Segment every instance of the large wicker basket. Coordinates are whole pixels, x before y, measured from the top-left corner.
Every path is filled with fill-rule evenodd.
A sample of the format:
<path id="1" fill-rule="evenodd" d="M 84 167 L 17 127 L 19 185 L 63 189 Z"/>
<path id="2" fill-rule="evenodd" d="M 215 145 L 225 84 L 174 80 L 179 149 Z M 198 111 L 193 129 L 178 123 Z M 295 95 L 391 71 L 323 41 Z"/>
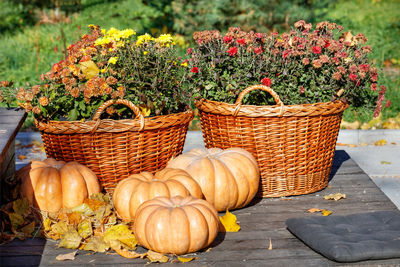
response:
<path id="1" fill-rule="evenodd" d="M 207 148 L 214 147 L 224 148 L 239 147 L 246 149 L 254 155 L 259 164 L 261 175 L 261 180 L 259 196 L 268 197 L 276 197 L 305 194 L 321 190 L 327 186 L 331 169 L 338 134 L 343 111 L 349 106 L 341 101 L 322 103 L 298 105 L 283 105 L 279 97 L 271 88 L 261 85 L 254 85 L 241 92 L 235 104 L 230 104 L 202 99 L 195 103 L 199 111 L 204 141 Z M 268 92 L 273 96 L 277 104 L 273 106 L 254 106 L 241 104 L 243 97 L 251 91 L 259 89 Z"/>
<path id="2" fill-rule="evenodd" d="M 134 173 L 145 171 L 154 172 L 165 167 L 169 160 L 182 152 L 189 124 L 193 117 L 193 111 L 189 110 L 181 113 L 144 118 L 137 107 L 127 100 L 110 100 L 100 106 L 92 120 L 83 122 L 79 121 L 36 121 L 36 126 L 40 131 L 47 156 L 58 160 L 75 161 L 85 165 L 94 171 L 103 187 L 106 191 L 111 192 L 119 181 Z M 122 104 L 128 106 L 136 115 L 135 119 L 114 120 L 108 119 L 100 120 L 101 113 L 111 104 Z"/>

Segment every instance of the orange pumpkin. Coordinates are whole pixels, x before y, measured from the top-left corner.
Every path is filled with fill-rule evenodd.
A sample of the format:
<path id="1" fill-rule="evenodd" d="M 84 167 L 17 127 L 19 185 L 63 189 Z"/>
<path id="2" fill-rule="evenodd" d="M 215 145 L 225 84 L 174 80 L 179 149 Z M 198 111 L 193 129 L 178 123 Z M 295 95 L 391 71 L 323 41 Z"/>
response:
<path id="1" fill-rule="evenodd" d="M 244 207 L 253 199 L 258 190 L 260 174 L 257 162 L 253 156 L 245 150 L 240 148 L 231 148 L 224 150 L 217 148 L 206 149 L 196 148 L 173 159 L 168 163 L 167 167 L 172 168 L 179 168 L 186 171 L 198 182 L 207 201 L 214 205 L 217 211 L 224 211 Z"/>
<path id="2" fill-rule="evenodd" d="M 28 198 L 31 204 L 42 210 L 50 212 L 57 212 L 62 208 L 72 208 L 83 203 L 84 199 L 88 198 L 92 194 L 100 192 L 101 189 L 96 176 L 90 169 L 76 162 L 71 162 L 67 163 L 50 158 L 43 161 L 33 161 L 28 165 L 24 167 L 18 172 L 21 179 L 21 196 Z"/>
<path id="3" fill-rule="evenodd" d="M 197 183 L 188 173 L 182 170 L 168 168 L 158 172 L 154 176 L 149 172 L 143 172 L 139 174 L 134 174 L 119 182 L 116 187 L 113 194 L 113 200 L 115 208 L 119 216 L 125 221 L 130 221 L 134 219 L 136 211 L 140 204 L 150 199 L 160 196 L 170 197 L 177 196 L 184 196 L 192 195 L 197 198 L 201 198 L 203 197 L 200 186 Z"/>
<path id="4" fill-rule="evenodd" d="M 134 225 L 134 232 L 139 244 L 149 249 L 162 253 L 167 253 L 179 255 L 197 251 L 210 245 L 217 235 L 219 227 L 219 220 L 217 212 L 211 204 L 204 200 L 195 198 L 191 196 L 185 197 L 177 196 L 171 198 L 163 197 L 159 197 L 146 201 L 138 208 Z"/>

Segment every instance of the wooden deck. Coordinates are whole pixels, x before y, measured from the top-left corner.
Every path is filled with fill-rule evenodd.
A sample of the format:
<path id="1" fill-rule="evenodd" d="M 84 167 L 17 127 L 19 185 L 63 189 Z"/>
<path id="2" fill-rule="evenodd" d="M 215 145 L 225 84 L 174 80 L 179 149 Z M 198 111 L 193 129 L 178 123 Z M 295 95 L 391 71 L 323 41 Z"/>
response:
<path id="1" fill-rule="evenodd" d="M 237 215 L 242 229 L 236 233 L 219 234 L 210 251 L 196 253 L 198 259 L 185 265 L 192 266 L 355 266 L 400 266 L 400 259 L 366 261 L 350 264 L 336 263 L 325 258 L 308 247 L 292 235 L 285 227 L 285 220 L 292 217 L 305 216 L 323 216 L 319 214 L 313 214 L 305 212 L 311 208 L 317 208 L 333 210 L 333 214 L 340 215 L 369 211 L 388 210 L 398 210 L 394 205 L 344 151 L 338 150 L 335 156 L 329 188 L 313 194 L 286 198 L 262 199 L 256 199 L 251 206 L 232 212 Z M 75 261 L 60 262 L 55 259 L 58 254 L 69 253 L 73 250 L 57 248 L 55 241 L 36 239 L 35 240 L 15 241 L 6 245 L 0 246 L 0 266 L 10 266 L 34 265 L 47 266 L 53 265 L 73 266 L 116 265 L 143 266 L 148 261 L 140 259 L 126 259 L 117 255 L 107 255 L 103 253 L 89 253 L 85 251 L 78 251 Z M 339 201 L 323 200 L 324 195 L 338 192 L 345 193 L 347 198 Z M 267 250 L 270 238 L 272 243 L 272 250 Z"/>

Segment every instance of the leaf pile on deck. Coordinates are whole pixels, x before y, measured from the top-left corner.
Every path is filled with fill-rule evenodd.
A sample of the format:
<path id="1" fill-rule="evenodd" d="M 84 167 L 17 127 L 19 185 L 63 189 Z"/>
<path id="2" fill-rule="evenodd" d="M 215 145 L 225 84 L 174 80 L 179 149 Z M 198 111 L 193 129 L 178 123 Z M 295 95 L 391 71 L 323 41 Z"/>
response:
<path id="1" fill-rule="evenodd" d="M 40 228 L 41 222 L 41 218 L 40 213 L 37 209 L 30 207 L 28 199 L 18 199 L 5 205 L 0 209 L 0 244 L 10 242 L 16 238 L 23 240 L 28 237 L 37 236 L 41 236 Z"/>
<path id="2" fill-rule="evenodd" d="M 112 204 L 110 196 L 99 193 L 93 195 L 82 204 L 69 210 L 65 210 L 57 214 L 47 213 L 43 214 L 43 228 L 45 236 L 55 240 L 60 240 L 58 246 L 73 249 L 87 250 L 97 252 L 105 252 L 111 249 L 115 250 L 120 255 L 129 258 L 144 258 L 148 253 L 142 254 L 135 252 L 137 241 L 133 233 L 130 229 L 129 225 L 122 223 L 118 220 Z"/>
<path id="3" fill-rule="evenodd" d="M 146 257 L 153 262 L 168 262 L 170 258 L 164 255 L 150 250 L 144 253 L 139 253 L 136 251 L 137 241 L 129 225 L 117 218 L 110 196 L 98 193 L 93 195 L 82 204 L 69 210 L 63 210 L 58 213 L 41 212 L 37 209 L 30 206 L 28 199 L 18 199 L 0 208 L 1 220 L 0 244 L 9 242 L 16 238 L 23 240 L 28 237 L 47 237 L 55 240 L 59 240 L 58 246 L 73 249 L 77 249 L 98 252 L 105 252 L 111 250 L 126 258 L 142 258 Z"/>

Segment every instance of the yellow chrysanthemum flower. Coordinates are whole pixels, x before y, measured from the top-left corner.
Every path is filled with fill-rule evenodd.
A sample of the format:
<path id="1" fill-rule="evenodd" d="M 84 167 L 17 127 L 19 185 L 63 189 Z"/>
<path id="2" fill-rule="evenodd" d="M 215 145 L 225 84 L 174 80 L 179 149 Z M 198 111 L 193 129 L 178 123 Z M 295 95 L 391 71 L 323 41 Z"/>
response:
<path id="1" fill-rule="evenodd" d="M 149 52 L 145 51 L 144 50 L 143 55 L 147 55 L 148 53 Z"/>
<path id="2" fill-rule="evenodd" d="M 183 62 L 182 61 L 181 66 L 186 67 L 188 66 L 188 63 L 187 62 Z"/>
<path id="3" fill-rule="evenodd" d="M 97 46 L 105 45 L 111 43 L 112 41 L 113 40 L 107 37 L 102 37 L 104 38 L 99 38 L 95 41 L 94 45 Z"/>
<path id="4" fill-rule="evenodd" d="M 141 46 L 143 43 L 148 42 L 149 42 L 154 39 L 150 34 L 146 33 L 146 34 L 138 36 L 137 39 L 136 46 Z"/>
<path id="5" fill-rule="evenodd" d="M 108 63 L 112 64 L 116 64 L 116 63 L 118 59 L 118 57 L 111 57 L 108 61 Z"/>
<path id="6" fill-rule="evenodd" d="M 159 43 L 162 46 L 164 46 L 168 44 L 173 42 L 173 37 L 169 34 L 164 34 L 160 35 L 156 40 L 155 38 L 155 42 Z"/>
<path id="7" fill-rule="evenodd" d="M 90 28 L 94 28 L 97 27 L 93 24 L 89 24 L 88 27 Z"/>

